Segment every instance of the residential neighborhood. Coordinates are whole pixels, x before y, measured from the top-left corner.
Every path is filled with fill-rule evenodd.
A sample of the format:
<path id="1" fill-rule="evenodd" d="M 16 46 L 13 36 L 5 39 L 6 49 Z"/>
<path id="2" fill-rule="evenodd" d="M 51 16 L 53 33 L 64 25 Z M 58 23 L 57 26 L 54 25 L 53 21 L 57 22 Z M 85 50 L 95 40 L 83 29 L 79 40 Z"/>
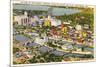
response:
<path id="1" fill-rule="evenodd" d="M 13 6 L 13 64 L 27 64 L 40 63 L 59 62 L 79 61 L 89 60 L 93 60 L 94 58 L 94 36 L 95 38 L 94 31 L 94 9 L 92 8 L 85 8 L 73 7 L 68 7 L 50 6 L 35 5 L 27 4 L 13 4 L 14 8 Z"/>

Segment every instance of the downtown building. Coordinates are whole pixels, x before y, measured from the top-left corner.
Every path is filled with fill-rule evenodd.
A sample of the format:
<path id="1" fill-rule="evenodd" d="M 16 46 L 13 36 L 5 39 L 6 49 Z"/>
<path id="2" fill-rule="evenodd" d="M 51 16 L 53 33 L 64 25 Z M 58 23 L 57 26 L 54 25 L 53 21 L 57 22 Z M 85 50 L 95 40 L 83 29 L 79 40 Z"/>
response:
<path id="1" fill-rule="evenodd" d="M 24 12 L 24 15 L 17 15 L 12 17 L 14 17 L 13 22 L 18 23 L 16 24 L 21 25 L 26 26 L 31 24 L 31 18 L 29 17 L 28 16 L 27 12 Z"/>

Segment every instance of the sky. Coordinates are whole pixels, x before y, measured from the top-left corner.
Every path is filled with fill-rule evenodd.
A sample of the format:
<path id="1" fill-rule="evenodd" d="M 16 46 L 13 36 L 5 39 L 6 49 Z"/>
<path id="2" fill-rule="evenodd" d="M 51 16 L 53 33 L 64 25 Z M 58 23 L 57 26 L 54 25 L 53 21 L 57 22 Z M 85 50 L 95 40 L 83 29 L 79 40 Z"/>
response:
<path id="1" fill-rule="evenodd" d="M 65 3 L 76 4 L 84 4 L 91 5 L 95 5 L 96 3 L 96 1 L 92 0 L 13 0 L 16 1 L 35 1 L 48 2 L 54 2 L 63 3 L 67 2 Z"/>

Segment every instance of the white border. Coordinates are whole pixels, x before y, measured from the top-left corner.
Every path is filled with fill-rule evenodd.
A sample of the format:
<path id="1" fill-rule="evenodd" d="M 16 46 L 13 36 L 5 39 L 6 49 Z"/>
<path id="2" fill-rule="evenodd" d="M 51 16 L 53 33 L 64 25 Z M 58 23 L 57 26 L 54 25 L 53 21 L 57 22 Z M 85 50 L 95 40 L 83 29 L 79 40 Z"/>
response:
<path id="1" fill-rule="evenodd" d="M 73 63 L 79 63 L 83 62 L 84 63 L 88 62 L 92 62 L 96 61 L 96 49 L 95 51 L 96 47 L 96 35 L 95 34 L 96 34 L 95 30 L 96 31 L 95 27 L 96 29 L 96 23 L 95 25 L 96 21 L 96 6 L 95 5 L 91 5 L 79 4 L 72 4 L 68 3 L 70 4 L 66 3 L 60 3 L 55 2 L 57 3 L 45 2 L 34 1 L 30 1 L 24 0 L 26 1 L 19 1 L 21 0 L 18 1 L 14 2 L 16 1 L 11 1 L 11 5 L 10 4 L 11 8 L 10 7 L 11 11 L 11 18 L 10 16 L 11 22 L 11 23 L 10 27 L 11 25 L 10 29 L 11 35 L 10 33 L 11 38 L 10 45 L 11 43 L 10 47 L 11 51 L 10 50 L 11 54 L 11 58 L 10 62 L 11 66 L 25 66 L 23 67 L 28 66 L 39 65 L 43 65 L 56 64 L 60 64 Z M 13 33 L 13 27 L 12 18 L 13 14 L 12 16 L 13 10 L 12 11 L 13 7 L 13 4 L 12 6 L 13 3 L 17 3 L 26 4 L 31 4 L 36 3 L 37 6 L 38 4 L 41 5 L 51 5 L 49 6 L 54 5 L 58 6 L 59 3 L 59 6 L 61 5 L 62 6 L 66 6 L 77 7 L 81 7 L 88 8 L 86 7 L 93 8 L 94 8 L 94 37 L 95 37 L 94 40 L 94 48 L 95 46 L 94 51 L 94 59 L 90 60 L 74 61 L 61 62 L 57 62 L 45 63 L 40 63 L 26 64 L 22 64 L 14 65 L 13 62 L 13 56 L 12 52 L 13 42 L 12 43 L 13 39 L 13 35 L 12 37 Z"/>

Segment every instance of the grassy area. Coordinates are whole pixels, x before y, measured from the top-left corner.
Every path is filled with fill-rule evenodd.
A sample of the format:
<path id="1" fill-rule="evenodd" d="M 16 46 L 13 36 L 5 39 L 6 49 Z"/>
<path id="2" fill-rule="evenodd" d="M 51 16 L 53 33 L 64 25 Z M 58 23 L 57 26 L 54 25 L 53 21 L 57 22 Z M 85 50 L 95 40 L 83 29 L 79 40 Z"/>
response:
<path id="1" fill-rule="evenodd" d="M 85 25 L 83 24 L 88 24 L 90 26 L 90 30 L 92 30 L 93 32 L 94 28 L 94 13 L 93 9 L 82 9 L 82 12 L 74 14 L 69 15 L 57 16 L 57 19 L 59 19 L 65 22 L 67 22 L 69 20 L 73 22 L 70 22 L 72 26 L 74 26 L 78 24 L 82 25 L 83 26 Z"/>

